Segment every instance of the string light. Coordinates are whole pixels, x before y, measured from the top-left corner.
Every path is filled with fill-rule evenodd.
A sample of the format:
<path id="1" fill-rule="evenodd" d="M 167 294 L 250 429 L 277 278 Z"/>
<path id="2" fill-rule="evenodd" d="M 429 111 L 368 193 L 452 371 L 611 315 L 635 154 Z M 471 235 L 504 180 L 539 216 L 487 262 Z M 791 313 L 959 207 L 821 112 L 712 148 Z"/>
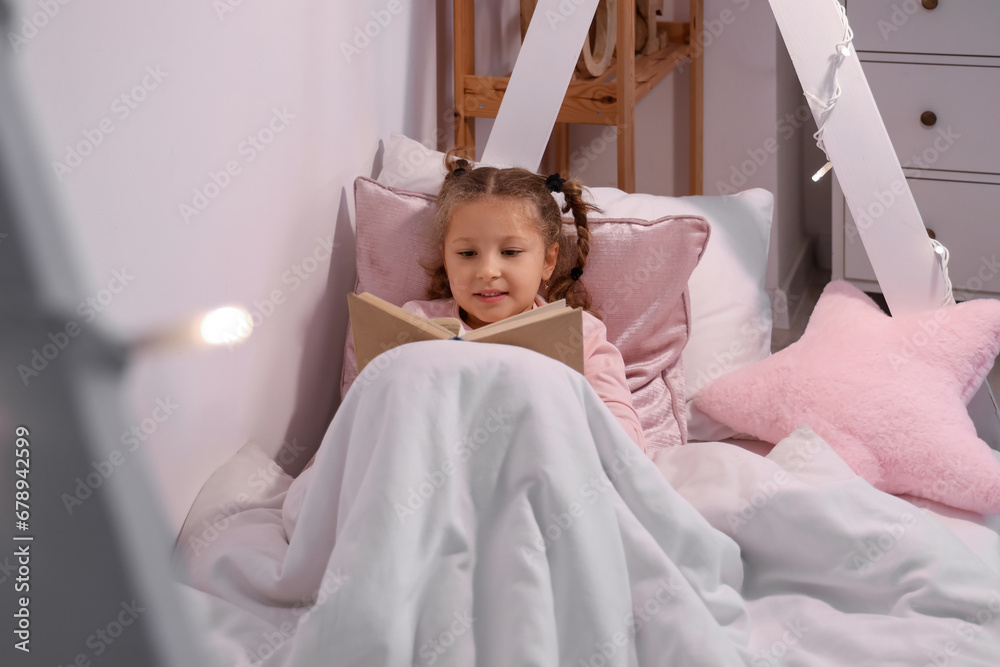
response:
<path id="1" fill-rule="evenodd" d="M 832 163 L 829 158 L 823 142 L 823 133 L 827 119 L 842 91 L 839 83 L 838 72 L 843 60 L 851 54 L 851 46 L 853 38 L 853 32 L 847 19 L 845 7 L 836 0 L 832 0 L 837 8 L 844 28 L 844 39 L 836 44 L 836 59 L 834 65 L 834 90 L 832 95 L 827 101 L 823 101 L 817 96 L 805 90 L 803 94 L 818 106 L 818 114 L 820 118 L 819 128 L 813 136 L 818 146 L 823 152 L 827 159 L 826 164 L 813 175 L 812 179 L 815 183 L 832 168 Z"/>
<path id="2" fill-rule="evenodd" d="M 829 100 L 825 101 L 805 90 L 804 95 L 816 105 L 820 120 L 818 129 L 813 136 L 816 140 L 817 145 L 823 152 L 827 159 L 826 164 L 811 177 L 816 183 L 833 167 L 823 141 L 823 133 L 828 118 L 842 92 L 838 76 L 839 69 L 844 59 L 850 56 L 853 37 L 853 31 L 850 26 L 846 14 L 846 8 L 837 0 L 832 0 L 837 8 L 844 28 L 844 38 L 836 44 L 834 68 L 834 90 Z M 952 285 L 948 270 L 949 252 L 946 247 L 935 239 L 930 239 L 940 265 L 946 288 L 946 293 L 942 300 L 942 305 L 955 304 Z"/>
<path id="3" fill-rule="evenodd" d="M 935 239 L 929 239 L 941 265 L 942 274 L 945 281 L 946 291 L 945 296 L 943 297 L 941 305 L 944 306 L 956 303 L 954 298 L 952 286 L 948 270 L 949 251 L 945 246 Z"/>
<path id="4" fill-rule="evenodd" d="M 247 339 L 253 331 L 253 323 L 251 314 L 244 308 L 231 306 L 215 309 L 206 315 L 200 322 L 200 335 L 204 342 L 215 345 L 236 343 Z"/>
<path id="5" fill-rule="evenodd" d="M 193 348 L 208 345 L 225 345 L 230 346 L 244 342 L 254 331 L 253 316 L 247 309 L 241 306 L 225 306 L 214 310 L 200 317 L 189 319 L 135 336 L 128 344 L 134 350 L 149 351 L 170 348 Z"/>

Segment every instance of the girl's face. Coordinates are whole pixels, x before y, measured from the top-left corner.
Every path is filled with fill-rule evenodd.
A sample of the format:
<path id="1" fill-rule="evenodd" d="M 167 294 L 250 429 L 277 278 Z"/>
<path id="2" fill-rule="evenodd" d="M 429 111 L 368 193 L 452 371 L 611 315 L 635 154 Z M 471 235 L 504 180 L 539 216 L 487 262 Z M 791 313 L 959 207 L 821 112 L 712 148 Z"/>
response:
<path id="1" fill-rule="evenodd" d="M 457 303 L 467 314 L 466 323 L 474 329 L 531 309 L 536 295 L 543 280 L 548 280 L 554 270 L 559 248 L 558 241 L 545 248 L 544 241 L 532 222 L 524 215 L 530 208 L 496 199 L 489 199 L 458 206 L 454 209 L 442 248 L 444 264 L 452 293 Z"/>

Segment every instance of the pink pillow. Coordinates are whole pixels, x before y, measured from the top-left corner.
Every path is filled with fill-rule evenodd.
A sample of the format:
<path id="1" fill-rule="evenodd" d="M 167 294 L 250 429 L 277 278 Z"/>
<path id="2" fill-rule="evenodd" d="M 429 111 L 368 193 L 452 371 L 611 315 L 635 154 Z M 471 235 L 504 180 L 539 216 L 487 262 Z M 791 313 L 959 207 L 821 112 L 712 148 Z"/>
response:
<path id="1" fill-rule="evenodd" d="M 867 295 L 843 280 L 827 284 L 800 340 L 763 361 L 728 373 L 701 390 L 694 400 L 703 412 L 733 428 L 775 444 L 805 422 L 828 443 L 854 471 L 878 489 L 894 494 L 910 494 L 983 514 L 1000 514 L 1000 461 L 979 437 L 965 407 L 989 372 L 1000 349 L 1000 302 L 985 298 L 901 317 L 887 317 Z"/>
<path id="2" fill-rule="evenodd" d="M 690 332 L 690 306 L 686 283 L 705 249 L 710 233 L 708 221 L 698 216 L 669 216 L 655 221 L 595 219 L 589 223 L 594 240 L 583 279 L 592 298 L 593 307 L 602 317 L 609 339 L 622 353 L 634 406 L 640 418 L 647 443 L 647 454 L 651 456 L 657 449 L 686 443 L 686 417 L 683 369 L 679 359 Z M 396 189 L 361 176 L 355 182 L 357 245 L 357 281 L 354 292 L 367 291 L 401 307 L 407 301 L 425 299 L 429 280 L 417 259 L 433 257 L 435 250 L 430 240 L 435 196 Z M 343 398 L 357 376 L 352 337 L 348 330 L 341 387 Z M 572 246 L 564 261 L 575 261 L 575 225 L 566 223 L 563 229 Z"/>

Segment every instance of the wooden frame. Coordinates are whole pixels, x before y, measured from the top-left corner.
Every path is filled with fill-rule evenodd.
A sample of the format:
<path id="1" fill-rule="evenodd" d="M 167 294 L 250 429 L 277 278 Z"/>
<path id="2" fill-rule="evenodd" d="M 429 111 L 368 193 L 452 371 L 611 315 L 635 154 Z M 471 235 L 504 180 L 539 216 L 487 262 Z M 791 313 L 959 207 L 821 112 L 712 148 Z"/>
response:
<path id="1" fill-rule="evenodd" d="M 634 26 L 635 0 L 618 0 L 617 51 L 627 55 L 622 58 L 614 57 L 608 71 L 595 79 L 578 79 L 575 73 L 570 83 L 553 131 L 557 168 L 562 173 L 569 173 L 568 123 L 579 123 L 617 126 L 618 188 L 628 192 L 635 192 L 635 104 L 684 61 L 690 61 L 690 195 L 701 195 L 703 186 L 703 39 L 698 39 L 702 29 L 703 0 L 690 0 L 691 19 L 689 23 L 657 21 L 658 34 L 667 34 L 667 45 L 650 55 L 634 54 Z M 475 150 L 474 118 L 495 118 L 511 76 L 479 76 L 475 75 L 474 8 L 473 0 L 454 0 L 455 144 Z"/>

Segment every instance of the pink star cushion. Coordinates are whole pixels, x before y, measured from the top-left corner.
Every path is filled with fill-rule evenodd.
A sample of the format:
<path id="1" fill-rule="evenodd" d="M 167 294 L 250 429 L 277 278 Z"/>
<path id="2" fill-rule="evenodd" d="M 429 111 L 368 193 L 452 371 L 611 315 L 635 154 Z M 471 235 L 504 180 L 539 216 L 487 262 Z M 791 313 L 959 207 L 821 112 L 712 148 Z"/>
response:
<path id="1" fill-rule="evenodd" d="M 724 375 L 700 391 L 693 401 L 709 416 L 735 429 L 776 444 L 804 422 L 823 438 L 857 474 L 882 491 L 894 494 L 910 494 L 983 514 L 1000 514 L 1000 463 L 977 433 L 965 407 L 989 372 L 1000 349 L 1000 301 L 981 299 L 901 317 L 887 317 L 868 296 L 843 280 L 827 284 L 799 341 L 766 359 Z"/>

